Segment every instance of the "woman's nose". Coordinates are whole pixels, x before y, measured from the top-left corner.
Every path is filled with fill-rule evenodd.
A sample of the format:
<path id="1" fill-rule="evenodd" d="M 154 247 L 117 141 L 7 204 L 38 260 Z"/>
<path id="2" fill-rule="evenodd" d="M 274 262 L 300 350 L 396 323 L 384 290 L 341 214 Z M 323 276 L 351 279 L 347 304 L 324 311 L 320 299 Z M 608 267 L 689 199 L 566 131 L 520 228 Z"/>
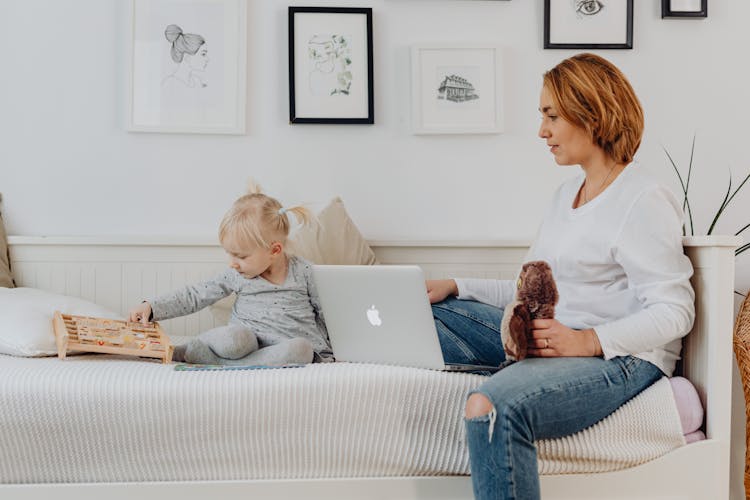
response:
<path id="1" fill-rule="evenodd" d="M 549 131 L 547 128 L 544 123 L 542 123 L 539 128 L 538 132 L 538 136 L 541 138 L 545 139 L 549 137 Z"/>

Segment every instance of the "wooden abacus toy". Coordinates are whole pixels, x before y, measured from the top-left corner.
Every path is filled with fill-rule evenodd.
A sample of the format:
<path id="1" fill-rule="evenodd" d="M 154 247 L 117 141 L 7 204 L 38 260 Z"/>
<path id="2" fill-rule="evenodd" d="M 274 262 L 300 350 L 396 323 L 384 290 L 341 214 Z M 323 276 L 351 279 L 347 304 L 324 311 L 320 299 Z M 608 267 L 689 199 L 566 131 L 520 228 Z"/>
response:
<path id="1" fill-rule="evenodd" d="M 53 322 L 59 359 L 64 359 L 69 351 L 76 351 L 118 354 L 161 359 L 163 363 L 169 363 L 172 358 L 174 347 L 157 322 L 145 325 L 141 323 L 110 319 L 69 315 L 55 311 Z"/>

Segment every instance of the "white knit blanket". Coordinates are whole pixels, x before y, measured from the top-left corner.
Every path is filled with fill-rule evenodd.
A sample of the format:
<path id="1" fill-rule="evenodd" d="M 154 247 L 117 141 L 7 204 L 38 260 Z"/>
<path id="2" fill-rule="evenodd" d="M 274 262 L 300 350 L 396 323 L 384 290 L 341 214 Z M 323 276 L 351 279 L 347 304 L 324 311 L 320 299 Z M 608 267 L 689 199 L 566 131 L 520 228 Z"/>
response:
<path id="1" fill-rule="evenodd" d="M 482 376 L 373 365 L 323 364 L 301 368 L 251 371 L 179 372 L 169 365 L 103 355 L 72 356 L 65 360 L 0 357 L 0 483 L 153 481 L 168 480 L 228 480 L 468 474 L 469 466 L 462 416 L 466 393 L 484 380 Z M 609 471 L 633 466 L 654 459 L 685 443 L 669 383 L 665 378 L 600 423 L 571 437 L 538 442 L 540 472 L 544 474 Z"/>

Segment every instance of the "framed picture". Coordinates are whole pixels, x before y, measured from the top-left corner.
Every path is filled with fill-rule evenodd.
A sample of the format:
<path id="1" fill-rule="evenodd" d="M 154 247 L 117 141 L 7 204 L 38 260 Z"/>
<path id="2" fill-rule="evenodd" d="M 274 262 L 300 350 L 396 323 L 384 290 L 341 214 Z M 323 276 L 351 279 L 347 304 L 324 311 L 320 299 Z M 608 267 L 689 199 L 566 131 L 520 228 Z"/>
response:
<path id="1" fill-rule="evenodd" d="M 295 124 L 306 123 L 341 124 L 374 124 L 373 68 L 372 8 L 289 7 L 289 82 L 290 122 Z"/>
<path id="2" fill-rule="evenodd" d="M 146 132 L 243 134 L 245 129 L 246 63 L 246 0 L 131 0 L 131 16 L 129 54 L 128 130 Z"/>
<path id="3" fill-rule="evenodd" d="M 544 49 L 633 49 L 633 0 L 544 0 Z"/>
<path id="4" fill-rule="evenodd" d="M 668 18 L 672 17 L 677 18 L 707 18 L 707 4 L 708 0 L 662 0 L 662 18 Z"/>
<path id="5" fill-rule="evenodd" d="M 460 134 L 499 133 L 503 131 L 502 66 L 501 47 L 486 45 L 429 44 L 411 46 L 412 85 L 412 121 L 414 134 Z"/>

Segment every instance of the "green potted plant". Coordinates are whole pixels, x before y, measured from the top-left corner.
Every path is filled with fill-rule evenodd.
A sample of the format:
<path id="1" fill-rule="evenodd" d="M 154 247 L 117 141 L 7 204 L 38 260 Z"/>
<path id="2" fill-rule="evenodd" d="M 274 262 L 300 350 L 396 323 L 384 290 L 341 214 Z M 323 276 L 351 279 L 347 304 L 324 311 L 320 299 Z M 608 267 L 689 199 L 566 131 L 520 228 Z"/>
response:
<path id="1" fill-rule="evenodd" d="M 695 144 L 695 135 L 693 138 L 690 157 L 686 179 L 684 180 L 675 162 L 667 149 L 663 147 L 664 151 L 677 175 L 684 195 L 683 202 L 683 209 L 687 214 L 690 227 L 690 236 L 695 236 L 695 231 L 688 194 L 690 185 Z M 732 174 L 730 169 L 729 174 L 729 182 L 727 190 L 723 200 L 715 214 L 705 235 L 711 235 L 720 217 L 729 204 L 750 178 L 750 173 L 745 177 L 736 189 L 732 193 Z M 746 243 L 735 249 L 735 255 L 739 255 L 750 247 L 750 243 Z M 750 227 L 750 222 L 733 234 L 737 236 Z M 687 229 L 685 223 L 683 226 L 683 235 L 687 235 Z"/>

